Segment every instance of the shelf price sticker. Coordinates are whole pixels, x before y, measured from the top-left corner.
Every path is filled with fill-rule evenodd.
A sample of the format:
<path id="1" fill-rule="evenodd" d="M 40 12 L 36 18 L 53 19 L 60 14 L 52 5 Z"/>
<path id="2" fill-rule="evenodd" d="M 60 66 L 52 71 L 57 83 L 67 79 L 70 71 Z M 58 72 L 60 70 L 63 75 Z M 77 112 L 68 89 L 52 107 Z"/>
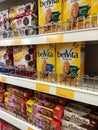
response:
<path id="1" fill-rule="evenodd" d="M 35 130 L 29 127 L 28 128 L 27 130 Z"/>
<path id="2" fill-rule="evenodd" d="M 1 75 L 0 82 L 6 83 L 7 79 L 6 77 L 2 76 Z"/>
<path id="3" fill-rule="evenodd" d="M 59 34 L 57 35 L 50 35 L 46 37 L 46 43 L 59 43 L 64 42 L 64 34 Z"/>
<path id="4" fill-rule="evenodd" d="M 50 86 L 49 85 L 41 84 L 37 83 L 36 86 L 36 90 L 40 91 L 41 92 L 49 93 L 50 91 Z"/>
<path id="5" fill-rule="evenodd" d="M 70 99 L 74 99 L 74 91 L 72 90 L 67 89 L 63 88 L 58 88 L 60 87 L 56 88 L 56 95 L 59 96 Z"/>
<path id="6" fill-rule="evenodd" d="M 19 38 L 11 40 L 11 44 L 14 45 L 21 45 L 22 44 L 22 40 Z"/>

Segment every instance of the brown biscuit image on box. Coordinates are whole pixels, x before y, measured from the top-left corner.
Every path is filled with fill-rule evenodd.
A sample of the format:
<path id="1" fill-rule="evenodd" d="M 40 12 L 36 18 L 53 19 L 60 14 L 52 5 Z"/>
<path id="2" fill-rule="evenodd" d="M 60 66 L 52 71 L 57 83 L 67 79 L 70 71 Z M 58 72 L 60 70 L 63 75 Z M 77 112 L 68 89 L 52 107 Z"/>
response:
<path id="1" fill-rule="evenodd" d="M 30 53 L 28 54 L 33 54 L 33 48 L 29 48 L 28 52 Z"/>
<path id="2" fill-rule="evenodd" d="M 29 23 L 29 21 L 28 17 L 26 17 L 23 19 L 23 23 L 26 27 Z"/>
<path id="3" fill-rule="evenodd" d="M 45 72 L 46 71 L 47 61 L 44 59 L 42 62 L 42 71 Z"/>
<path id="4" fill-rule="evenodd" d="M 61 73 L 68 74 L 70 69 L 70 65 L 69 61 L 65 61 L 63 65 L 63 71 L 62 69 L 63 72 Z"/>
<path id="5" fill-rule="evenodd" d="M 3 56 L 4 59 L 7 59 L 8 57 L 7 53 L 6 55 L 5 53 Z"/>
<path id="6" fill-rule="evenodd" d="M 25 13 L 29 12 L 31 7 L 32 6 L 28 5 L 25 7 Z"/>
<path id="7" fill-rule="evenodd" d="M 64 81 L 66 81 L 67 76 L 70 70 L 70 65 L 69 61 L 64 61 L 63 65 L 61 78 L 61 82 Z"/>
<path id="8" fill-rule="evenodd" d="M 31 61 L 31 56 L 28 54 L 25 55 L 25 60 L 29 61 L 30 59 Z"/>
<path id="9" fill-rule="evenodd" d="M 79 3 L 78 2 L 74 2 L 71 8 L 71 14 L 70 15 L 72 20 L 76 20 L 78 15 L 79 9 Z"/>
<path id="10" fill-rule="evenodd" d="M 34 62 L 33 64 L 33 61 L 31 61 L 27 64 L 30 66 L 33 66 Z"/>

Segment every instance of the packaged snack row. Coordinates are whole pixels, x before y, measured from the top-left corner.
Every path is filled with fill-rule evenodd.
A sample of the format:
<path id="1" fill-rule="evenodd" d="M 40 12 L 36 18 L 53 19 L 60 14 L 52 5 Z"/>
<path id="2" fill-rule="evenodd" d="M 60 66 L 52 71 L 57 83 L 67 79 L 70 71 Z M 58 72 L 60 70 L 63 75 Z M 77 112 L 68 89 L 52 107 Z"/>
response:
<path id="1" fill-rule="evenodd" d="M 62 130 L 68 129 L 69 130 L 73 130 L 77 129 L 81 130 L 79 129 L 84 130 L 97 130 L 98 128 L 98 116 L 96 116 L 93 112 L 93 115 L 90 108 L 86 108 L 85 106 L 82 106 L 76 103 L 70 103 L 65 107 L 64 111 L 64 115 L 62 121 Z"/>
<path id="2" fill-rule="evenodd" d="M 77 130 L 97 130 L 98 128 L 98 115 L 97 108 L 94 107 L 87 104 L 85 104 L 73 101 L 68 101 L 67 99 L 60 97 L 54 96 L 49 94 L 43 93 L 36 91 L 29 90 L 27 89 L 17 87 L 19 86 L 14 86 L 8 85 L 3 87 L 6 89 L 4 90 L 6 90 L 4 94 L 4 100 L 3 104 L 5 105 L 0 106 L 1 107 L 2 107 L 7 111 L 5 112 L 9 112 L 18 118 L 23 119 L 31 124 L 32 124 L 42 129 L 47 130 Z M 0 87 L 1 89 L 2 91 L 2 87 Z"/>
<path id="3" fill-rule="evenodd" d="M 9 72 L 15 76 L 27 77 L 46 81 L 53 82 L 65 83 L 65 82 L 71 80 L 69 79 L 73 79 L 73 82 L 75 82 L 75 77 L 79 77 L 84 75 L 84 69 L 85 53 L 84 48 L 85 50 L 85 43 L 81 42 L 72 42 L 74 43 L 52 44 L 47 44 L 35 45 L 21 46 L 9 47 L 0 47 L 1 52 L 0 53 L 0 60 L 1 58 L 0 66 L 3 67 L 7 67 L 11 69 L 8 72 Z M 4 69 L 3 71 L 2 68 L 0 72 L 4 73 Z M 5 73 L 7 73 L 7 69 L 6 71 L 5 69 Z M 13 69 L 14 67 L 14 71 Z"/>
<path id="4" fill-rule="evenodd" d="M 0 38 L 6 38 L 17 37 L 21 37 L 31 35 L 33 35 L 37 33 L 37 29 L 36 27 L 38 26 L 37 21 L 38 18 L 37 13 L 37 3 L 35 0 L 35 2 L 24 4 L 26 5 L 21 5 L 12 7 L 8 10 L 1 11 L 0 14 Z"/>
<path id="5" fill-rule="evenodd" d="M 38 22 L 39 28 L 40 26 L 39 33 L 47 33 L 59 31 L 72 30 L 82 29 L 96 27 L 98 26 L 98 21 L 97 23 L 98 17 L 97 12 L 98 14 L 98 7 L 97 9 L 98 3 L 98 1 L 96 0 L 64 0 L 50 1 L 50 2 L 43 0 L 38 0 L 38 18 L 39 16 Z"/>

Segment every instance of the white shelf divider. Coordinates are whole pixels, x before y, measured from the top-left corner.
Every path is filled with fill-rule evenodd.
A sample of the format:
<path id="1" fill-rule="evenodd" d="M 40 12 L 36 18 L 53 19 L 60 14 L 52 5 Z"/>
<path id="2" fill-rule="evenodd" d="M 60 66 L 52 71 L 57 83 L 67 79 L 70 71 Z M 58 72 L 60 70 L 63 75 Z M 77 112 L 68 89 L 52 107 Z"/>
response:
<path id="1" fill-rule="evenodd" d="M 29 89 L 33 90 L 37 90 L 38 91 L 47 93 L 62 97 L 78 101 L 85 103 L 87 103 L 93 105 L 98 106 L 98 91 L 89 90 L 78 88 L 67 86 L 62 85 L 48 82 L 41 81 L 35 80 L 24 78 L 16 77 L 5 75 L 0 74 L 0 82 L 6 83 L 18 86 Z"/>

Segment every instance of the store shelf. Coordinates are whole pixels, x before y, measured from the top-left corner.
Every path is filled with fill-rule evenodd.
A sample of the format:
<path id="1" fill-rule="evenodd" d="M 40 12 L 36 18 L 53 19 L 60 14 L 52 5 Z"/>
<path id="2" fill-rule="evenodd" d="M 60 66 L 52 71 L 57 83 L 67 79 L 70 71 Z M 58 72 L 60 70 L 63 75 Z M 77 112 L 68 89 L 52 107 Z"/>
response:
<path id="1" fill-rule="evenodd" d="M 14 38 L 4 39 L 0 40 L 0 46 L 7 46 L 22 45 L 38 44 L 54 43 L 72 42 L 81 41 L 94 41 L 98 40 L 98 28 L 91 28 L 89 29 L 76 30 L 72 31 L 59 32 L 41 35 L 34 35 L 26 37 L 18 38 Z"/>
<path id="2" fill-rule="evenodd" d="M 29 123 L 26 122 L 16 117 L 15 117 L 12 115 L 8 113 L 7 112 L 0 109 L 0 118 L 4 120 L 13 125 L 22 130 L 41 130 L 41 129 L 29 124 Z"/>
<path id="3" fill-rule="evenodd" d="M 93 105 L 98 106 L 98 91 L 96 91 L 84 89 L 84 87 L 77 88 L 73 87 L 67 86 L 62 85 L 48 82 L 33 80 L 24 78 L 9 76 L 4 75 L 0 74 L 0 82 L 6 83 L 18 86 L 25 88 L 26 88 L 39 91 L 42 92 L 48 93 L 62 97 L 63 97 L 74 100 L 79 101 L 85 103 L 87 103 Z"/>

